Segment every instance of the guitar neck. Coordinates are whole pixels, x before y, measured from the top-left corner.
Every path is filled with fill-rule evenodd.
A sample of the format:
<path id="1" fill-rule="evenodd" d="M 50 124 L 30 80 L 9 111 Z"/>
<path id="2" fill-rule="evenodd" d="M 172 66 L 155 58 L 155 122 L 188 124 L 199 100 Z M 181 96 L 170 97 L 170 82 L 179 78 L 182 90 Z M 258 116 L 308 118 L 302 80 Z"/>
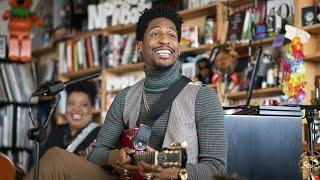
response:
<path id="1" fill-rule="evenodd" d="M 131 162 L 136 165 L 138 161 L 143 161 L 148 163 L 151 164 L 159 165 L 164 168 L 169 167 L 175 167 L 180 168 L 184 164 L 183 160 L 184 162 L 183 154 L 181 150 L 163 150 L 162 152 L 156 151 L 149 152 L 143 151 L 135 153 L 132 157 L 133 161 Z"/>

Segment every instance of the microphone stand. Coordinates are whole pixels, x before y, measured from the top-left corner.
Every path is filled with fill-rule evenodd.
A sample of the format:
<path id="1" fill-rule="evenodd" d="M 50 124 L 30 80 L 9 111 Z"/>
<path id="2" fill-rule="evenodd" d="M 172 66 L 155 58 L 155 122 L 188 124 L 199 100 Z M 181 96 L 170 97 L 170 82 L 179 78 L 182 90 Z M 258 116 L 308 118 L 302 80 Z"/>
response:
<path id="1" fill-rule="evenodd" d="M 34 156 L 35 165 L 34 170 L 34 175 L 33 179 L 36 180 L 40 179 L 39 178 L 39 163 L 40 147 L 40 143 L 42 142 L 46 135 L 47 128 L 54 112 L 61 97 L 59 93 L 56 93 L 51 100 L 50 105 L 50 111 L 43 124 L 39 120 L 35 127 L 29 130 L 28 131 L 28 138 L 31 140 L 35 141 Z"/>

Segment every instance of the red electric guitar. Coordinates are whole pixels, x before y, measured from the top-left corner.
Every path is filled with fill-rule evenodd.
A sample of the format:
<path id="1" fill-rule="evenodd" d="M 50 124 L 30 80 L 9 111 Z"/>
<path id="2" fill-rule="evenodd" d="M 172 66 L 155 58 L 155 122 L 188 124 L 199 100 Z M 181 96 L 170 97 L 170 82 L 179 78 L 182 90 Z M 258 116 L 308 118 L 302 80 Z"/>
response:
<path id="1" fill-rule="evenodd" d="M 138 162 L 142 160 L 148 163 L 153 164 L 159 165 L 164 168 L 172 167 L 181 168 L 185 168 L 187 160 L 187 156 L 185 146 L 186 148 L 186 143 L 172 143 L 172 147 L 165 149 L 161 151 L 145 152 L 147 151 L 136 151 L 136 153 L 131 156 L 132 158 L 132 164 L 136 165 L 137 163 Z M 124 130 L 122 133 L 122 147 L 129 147 L 134 149 L 133 142 L 138 132 L 138 128 L 134 128 L 132 129 Z M 145 178 L 139 174 L 135 174 L 134 176 L 128 177 L 121 176 L 121 179 L 130 180 L 142 180 Z"/>

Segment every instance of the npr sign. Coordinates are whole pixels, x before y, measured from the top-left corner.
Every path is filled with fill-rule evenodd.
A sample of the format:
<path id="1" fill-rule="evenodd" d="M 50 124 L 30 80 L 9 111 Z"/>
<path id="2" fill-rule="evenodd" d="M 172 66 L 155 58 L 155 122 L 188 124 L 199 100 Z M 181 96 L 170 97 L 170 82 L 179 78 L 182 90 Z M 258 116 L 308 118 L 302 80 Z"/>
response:
<path id="1" fill-rule="evenodd" d="M 117 0 L 113 1 L 108 1 L 101 3 L 97 5 L 89 5 L 87 9 L 88 11 L 88 28 L 89 30 L 106 28 L 106 27 L 120 24 L 124 24 L 135 23 L 137 22 L 140 15 L 139 11 L 140 12 L 146 8 L 151 8 L 152 4 L 150 0 Z"/>

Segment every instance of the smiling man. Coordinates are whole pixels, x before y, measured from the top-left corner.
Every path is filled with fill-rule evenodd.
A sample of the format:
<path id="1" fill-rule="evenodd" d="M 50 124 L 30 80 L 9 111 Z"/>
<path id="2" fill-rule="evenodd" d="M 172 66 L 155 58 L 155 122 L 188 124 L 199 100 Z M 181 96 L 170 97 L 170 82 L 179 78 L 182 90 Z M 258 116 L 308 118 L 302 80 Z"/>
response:
<path id="1" fill-rule="evenodd" d="M 126 176 L 139 172 L 148 179 L 185 179 L 187 174 L 188 179 L 212 179 L 212 174 L 225 174 L 227 163 L 227 144 L 224 115 L 221 105 L 214 91 L 210 90 L 206 86 L 187 84 L 171 104 L 154 123 L 151 134 L 147 151 L 160 150 L 164 147 L 168 147 L 174 141 L 186 141 L 188 145 L 186 150 L 188 159 L 186 169 L 172 168 L 164 168 L 141 161 L 136 165 L 131 165 L 131 155 L 136 151 L 133 149 L 120 147 L 122 131 L 140 126 L 150 111 L 150 107 L 157 103 L 160 96 L 173 84 L 182 78 L 178 58 L 180 54 L 179 45 L 181 34 L 182 19 L 176 11 L 167 7 L 158 7 L 144 10 L 137 24 L 136 34 L 137 38 L 137 51 L 145 62 L 144 70 L 146 78 L 134 85 L 125 89 L 118 93 L 107 114 L 105 122 L 101 128 L 96 142 L 88 158 L 94 164 L 74 156 L 56 148 L 50 151 L 44 155 L 45 160 L 41 160 L 42 166 L 40 172 L 45 179 L 66 177 L 70 179 L 108 179 L 112 178 L 106 170 L 113 170 Z M 55 159 L 49 163 L 44 163 L 49 161 L 50 153 Z M 63 163 L 56 159 L 66 159 Z"/>

